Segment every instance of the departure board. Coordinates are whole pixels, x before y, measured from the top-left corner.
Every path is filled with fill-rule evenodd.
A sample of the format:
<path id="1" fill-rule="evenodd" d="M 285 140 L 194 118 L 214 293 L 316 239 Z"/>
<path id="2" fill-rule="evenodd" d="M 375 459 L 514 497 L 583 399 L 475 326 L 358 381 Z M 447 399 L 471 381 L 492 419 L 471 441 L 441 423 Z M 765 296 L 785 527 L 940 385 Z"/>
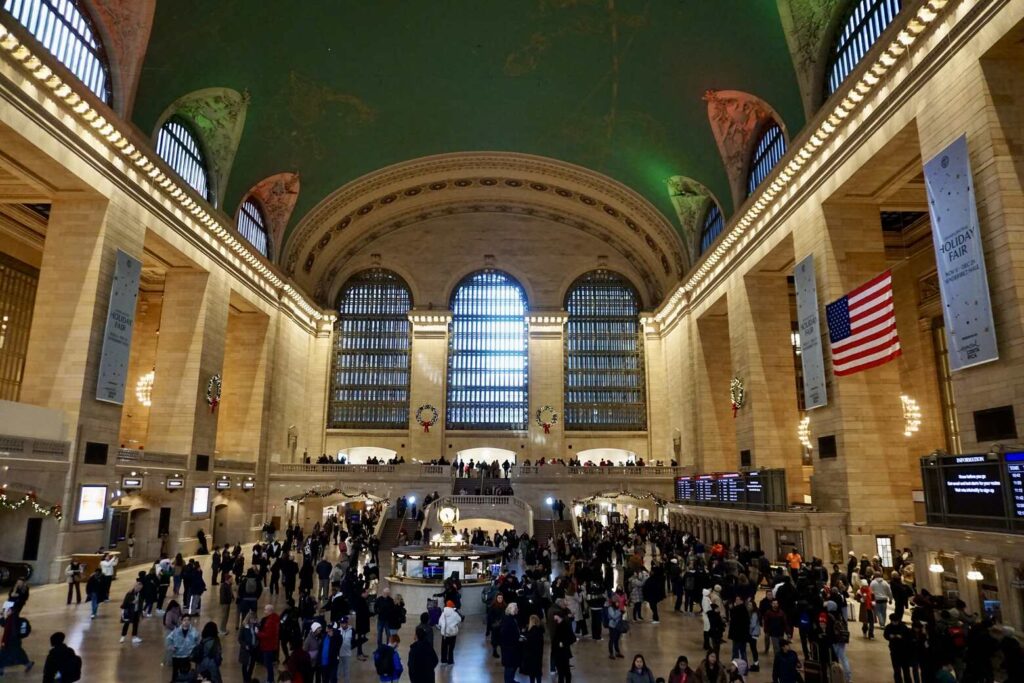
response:
<path id="1" fill-rule="evenodd" d="M 787 502 L 784 470 L 780 469 L 740 472 L 715 473 L 681 477 L 677 477 L 675 482 L 676 502 L 684 504 L 704 505 L 765 510 L 786 510 Z"/>
<path id="2" fill-rule="evenodd" d="M 1024 452 L 991 453 L 948 455 L 929 455 L 921 460 L 927 523 L 961 528 L 1024 531 Z"/>

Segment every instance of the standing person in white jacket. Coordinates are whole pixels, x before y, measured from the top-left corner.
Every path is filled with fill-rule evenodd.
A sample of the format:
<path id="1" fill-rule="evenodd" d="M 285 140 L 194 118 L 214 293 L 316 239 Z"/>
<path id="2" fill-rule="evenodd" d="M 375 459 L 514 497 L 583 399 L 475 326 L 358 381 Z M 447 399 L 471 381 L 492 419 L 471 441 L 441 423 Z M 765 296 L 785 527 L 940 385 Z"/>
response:
<path id="1" fill-rule="evenodd" d="M 702 609 L 703 635 L 703 642 L 704 650 L 707 651 L 711 649 L 710 628 L 711 627 L 708 615 L 710 613 L 712 604 L 711 593 L 711 588 L 703 588 L 702 593 L 701 607 Z"/>
<path id="2" fill-rule="evenodd" d="M 453 657 L 456 640 L 463 618 L 456 610 L 454 602 L 448 601 L 438 621 L 438 626 L 442 637 L 441 648 L 441 664 L 453 665 L 454 661 Z"/>

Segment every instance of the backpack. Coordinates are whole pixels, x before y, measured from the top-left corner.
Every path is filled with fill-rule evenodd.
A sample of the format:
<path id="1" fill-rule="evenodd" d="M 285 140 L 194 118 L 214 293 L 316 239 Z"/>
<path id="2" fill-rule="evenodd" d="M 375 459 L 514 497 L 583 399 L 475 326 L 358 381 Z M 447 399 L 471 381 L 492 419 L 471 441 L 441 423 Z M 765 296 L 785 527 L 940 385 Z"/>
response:
<path id="1" fill-rule="evenodd" d="M 258 591 L 258 583 L 256 577 L 248 577 L 245 582 L 244 586 L 245 592 L 247 597 L 255 597 Z"/>
<path id="2" fill-rule="evenodd" d="M 19 617 L 18 626 L 18 631 L 20 638 L 24 639 L 30 635 L 32 628 L 30 622 L 26 619 L 22 617 Z"/>
<path id="3" fill-rule="evenodd" d="M 81 680 L 82 670 L 82 659 L 72 650 L 65 667 L 60 673 L 62 683 L 73 683 Z"/>
<path id="4" fill-rule="evenodd" d="M 841 644 L 849 643 L 850 639 L 850 635 L 848 623 L 844 618 L 838 617 L 834 619 L 834 627 L 833 625 L 835 641 Z"/>
<path id="5" fill-rule="evenodd" d="M 394 666 L 393 655 L 394 651 L 390 646 L 382 644 L 374 653 L 374 660 L 376 672 L 378 676 L 391 678 L 394 674 Z"/>

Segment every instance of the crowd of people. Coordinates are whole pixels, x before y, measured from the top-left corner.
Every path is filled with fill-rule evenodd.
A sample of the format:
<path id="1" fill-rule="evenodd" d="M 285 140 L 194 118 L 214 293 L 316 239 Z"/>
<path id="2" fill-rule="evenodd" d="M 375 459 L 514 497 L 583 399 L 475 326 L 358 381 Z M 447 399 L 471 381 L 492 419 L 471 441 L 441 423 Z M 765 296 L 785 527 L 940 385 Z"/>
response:
<path id="1" fill-rule="evenodd" d="M 506 681 L 539 681 L 549 673 L 560 683 L 572 681 L 574 649 L 604 640 L 609 660 L 625 659 L 623 645 L 635 623 L 659 624 L 669 609 L 700 624 L 703 640 L 700 653 L 678 654 L 670 671 L 654 673 L 642 653 L 625 661 L 626 683 L 727 683 L 746 680 L 750 672 L 770 671 L 772 683 L 820 679 L 851 682 L 857 676 L 845 652 L 856 623 L 868 642 L 878 633 L 885 640 L 896 683 L 1024 681 L 1020 642 L 986 616 L 971 614 L 962 601 L 950 601 L 914 587 L 913 558 L 905 551 L 887 571 L 876 558 L 850 556 L 845 567 L 803 557 L 793 548 L 782 567 L 773 565 L 763 553 L 700 539 L 662 523 L 606 524 L 581 517 L 578 534 L 563 533 L 545 540 L 511 530 L 496 534 L 463 530 L 474 544 L 501 547 L 503 565 L 484 592 L 484 638 Z M 407 677 L 414 683 L 434 682 L 436 668 L 455 665 L 459 635 L 464 626 L 462 583 L 457 573 L 448 577 L 437 594 L 438 603 L 412 618 L 403 599 L 381 580 L 373 512 L 350 518 L 330 517 L 307 533 L 297 526 L 288 527 L 280 540 L 272 526 L 248 552 L 238 545 L 213 548 L 208 578 L 199 561 L 164 557 L 134 578 L 119 604 L 120 640 L 140 644 L 139 620 L 159 617 L 163 627 L 164 665 L 172 681 L 222 681 L 223 639 L 234 631 L 243 681 L 350 682 L 363 661 L 383 683 Z M 33 667 L 20 643 L 32 630 L 23 614 L 31 593 L 23 581 L 15 585 L 5 603 L 0 667 Z M 43 681 L 77 681 L 81 675 L 81 660 L 59 632 L 52 634 Z M 112 590 L 99 566 L 88 579 L 85 593 L 95 615 Z M 80 602 L 81 566 L 68 565 L 68 601 Z M 410 646 L 403 654 L 399 632 L 411 618 L 415 624 Z M 217 607 L 201 610 L 208 591 Z M 107 556 L 108 571 L 117 560 Z"/>
<path id="2" fill-rule="evenodd" d="M 509 478 L 515 463 L 509 460 L 484 462 L 471 459 L 467 461 L 457 458 L 450 461 L 443 456 L 429 461 L 429 465 L 450 466 L 455 477 L 462 478 L 476 477 L 491 478 Z M 598 461 L 589 460 L 584 461 L 576 457 L 567 459 L 561 458 L 540 458 L 533 462 L 527 458 L 520 464 L 525 467 L 558 465 L 572 467 L 610 467 L 623 466 L 627 467 L 666 466 L 665 462 L 660 460 L 652 463 L 645 462 L 644 458 L 631 458 L 623 462 L 614 462 L 603 457 Z M 396 455 L 390 458 L 368 457 L 365 464 L 370 465 L 397 465 L 406 463 L 404 456 Z M 350 464 L 346 455 L 336 455 L 324 453 L 316 458 L 315 464 Z M 307 452 L 303 457 L 304 464 L 314 464 L 312 457 Z M 673 458 L 668 465 L 675 467 L 679 464 Z"/>

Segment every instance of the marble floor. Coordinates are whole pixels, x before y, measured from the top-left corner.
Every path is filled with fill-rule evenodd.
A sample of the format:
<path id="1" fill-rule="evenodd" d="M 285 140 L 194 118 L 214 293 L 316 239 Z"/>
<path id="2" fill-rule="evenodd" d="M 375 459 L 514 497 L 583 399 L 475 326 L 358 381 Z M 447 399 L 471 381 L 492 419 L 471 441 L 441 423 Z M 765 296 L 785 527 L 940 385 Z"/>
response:
<path id="1" fill-rule="evenodd" d="M 62 629 L 67 635 L 67 642 L 83 657 L 83 682 L 113 681 L 131 683 L 170 681 L 170 669 L 161 667 L 163 631 L 160 618 L 143 619 L 140 628 L 141 644 L 119 644 L 120 629 L 118 604 L 137 568 L 121 566 L 119 579 L 113 583 L 111 601 L 100 606 L 97 620 L 90 620 L 88 604 L 67 606 L 65 585 L 34 587 L 24 614 L 32 623 L 33 633 L 23 642 L 30 658 L 36 660 L 36 668 L 27 675 L 18 667 L 6 670 L 5 681 L 40 681 L 50 633 Z M 622 651 L 626 658 L 611 662 L 607 655 L 607 643 L 583 639 L 574 646 L 574 679 L 587 682 L 624 681 L 632 654 L 643 653 L 655 675 L 667 677 L 678 655 L 685 654 L 694 663 L 701 658 L 701 620 L 672 612 L 670 602 L 663 603 L 661 624 L 637 623 L 622 639 Z M 492 659 L 483 635 L 484 629 L 479 617 L 472 617 L 457 640 L 454 667 L 438 667 L 436 679 L 441 682 L 472 683 L 503 680 L 499 660 Z M 886 644 L 880 637 L 873 641 L 864 640 L 855 627 L 849 653 L 855 681 L 881 683 L 892 679 Z M 238 647 L 233 629 L 223 640 L 225 652 L 223 674 L 225 681 L 241 681 L 237 658 Z M 400 632 L 402 642 L 400 653 L 404 663 L 422 605 L 409 605 L 410 619 Z M 353 661 L 353 681 L 376 681 L 372 662 Z M 771 658 L 763 655 L 761 672 L 748 675 L 750 683 L 770 682 Z M 213 617 L 216 608 L 213 596 L 208 593 L 204 602 L 202 623 Z M 208 557 L 204 559 L 204 574 L 209 578 Z M 729 653 L 729 643 L 722 647 L 723 657 Z M 257 667 L 256 675 L 266 675 L 262 667 Z M 439 635 L 434 645 L 440 647 Z"/>

